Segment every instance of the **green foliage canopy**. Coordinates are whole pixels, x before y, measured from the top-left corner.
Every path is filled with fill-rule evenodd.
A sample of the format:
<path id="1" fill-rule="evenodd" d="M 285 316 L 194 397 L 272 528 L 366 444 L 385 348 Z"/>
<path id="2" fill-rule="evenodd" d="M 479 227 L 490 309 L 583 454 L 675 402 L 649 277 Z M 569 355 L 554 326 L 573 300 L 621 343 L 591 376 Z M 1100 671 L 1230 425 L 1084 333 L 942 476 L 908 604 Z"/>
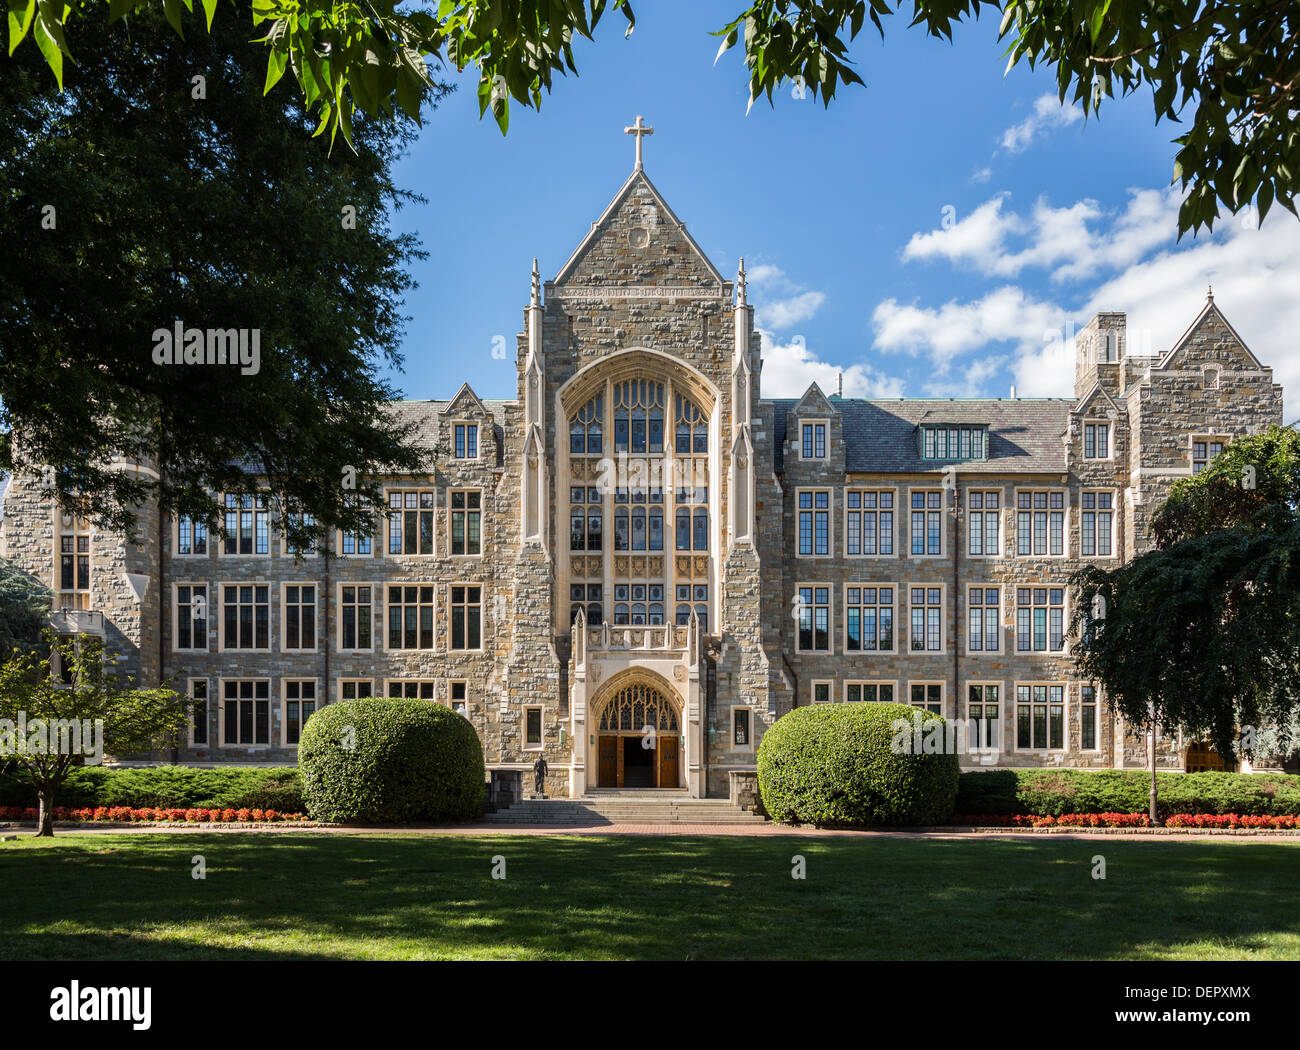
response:
<path id="1" fill-rule="evenodd" d="M 52 601 L 52 593 L 31 576 L 23 572 L 7 560 L 0 558 L 0 659 L 16 648 L 31 650 L 39 645 L 43 632 L 48 625 Z"/>
<path id="2" fill-rule="evenodd" d="M 338 528 L 365 530 L 373 525 L 359 497 L 380 500 L 375 476 L 387 470 L 429 469 L 430 452 L 387 410 L 396 393 L 380 370 L 401 364 L 402 298 L 412 287 L 409 264 L 423 255 L 414 236 L 393 231 L 389 212 L 419 198 L 394 186 L 389 170 L 416 131 L 410 120 L 358 119 L 351 134 L 356 151 L 330 151 L 297 101 L 263 99 L 265 54 L 234 6 L 206 32 L 191 24 L 180 42 L 159 9 L 141 8 L 126 28 L 108 26 L 108 8 L 96 3 L 81 16 L 77 65 L 64 69 L 64 91 L 58 93 L 36 48 L 21 48 L 5 64 L 0 90 L 0 293 L 0 432 L 13 429 L 14 484 L 37 486 L 107 528 L 132 529 L 132 505 L 157 495 L 164 508 L 202 520 L 214 516 L 213 493 L 248 490 L 246 472 L 263 477 L 285 511 L 314 514 L 316 528 L 291 537 L 304 542 Z M 172 331 L 179 321 L 188 329 L 260 332 L 260 368 L 246 375 L 239 365 L 159 365 L 153 332 Z M 167 466 L 161 482 L 130 466 L 136 460 Z"/>
<path id="3" fill-rule="evenodd" d="M 1090 566 L 1073 577 L 1078 597 L 1071 627 L 1077 637 L 1074 653 L 1080 675 L 1103 684 L 1111 704 L 1132 724 L 1178 727 L 1192 735 L 1207 735 L 1222 754 L 1293 748 L 1296 742 L 1275 729 L 1295 724 L 1300 691 L 1300 433 L 1276 425 L 1262 433 L 1236 439 L 1199 474 L 1176 482 L 1153 522 L 1160 544 L 1114 571 Z"/>

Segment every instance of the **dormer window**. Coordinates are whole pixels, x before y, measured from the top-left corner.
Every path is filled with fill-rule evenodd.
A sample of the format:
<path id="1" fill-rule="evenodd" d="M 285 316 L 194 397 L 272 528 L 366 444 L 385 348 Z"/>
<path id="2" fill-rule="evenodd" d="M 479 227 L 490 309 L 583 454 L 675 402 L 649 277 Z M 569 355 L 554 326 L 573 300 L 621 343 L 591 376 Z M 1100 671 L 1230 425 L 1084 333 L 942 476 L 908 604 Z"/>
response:
<path id="1" fill-rule="evenodd" d="M 454 454 L 456 459 L 476 459 L 478 455 L 478 425 L 473 423 L 459 423 L 454 425 Z"/>
<path id="2" fill-rule="evenodd" d="M 824 459 L 827 455 L 827 424 L 822 421 L 803 423 L 801 429 L 801 458 L 806 459 Z"/>
<path id="3" fill-rule="evenodd" d="M 1109 424 L 1101 423 L 1089 423 L 1085 425 L 1084 459 L 1109 459 L 1110 437 L 1110 429 Z"/>
<path id="4" fill-rule="evenodd" d="M 923 459 L 941 461 L 983 460 L 987 458 L 987 428 L 982 425 L 936 425 L 921 426 L 921 451 Z"/>

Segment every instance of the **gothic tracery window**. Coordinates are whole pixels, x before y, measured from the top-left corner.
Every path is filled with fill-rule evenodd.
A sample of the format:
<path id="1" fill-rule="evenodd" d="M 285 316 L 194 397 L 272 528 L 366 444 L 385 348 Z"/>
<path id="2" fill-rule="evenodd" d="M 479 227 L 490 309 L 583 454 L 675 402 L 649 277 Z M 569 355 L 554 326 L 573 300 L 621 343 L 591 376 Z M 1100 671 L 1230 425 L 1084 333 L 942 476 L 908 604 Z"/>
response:
<path id="1" fill-rule="evenodd" d="M 643 732 L 647 726 L 659 732 L 679 733 L 679 723 L 676 709 L 659 691 L 648 685 L 637 684 L 624 687 L 611 699 L 602 712 L 599 727 L 600 732 Z"/>
<path id="2" fill-rule="evenodd" d="M 614 385 L 614 452 L 661 454 L 663 450 L 664 432 L 664 384 L 655 381 L 642 379 L 621 382 Z"/>
<path id="3" fill-rule="evenodd" d="M 675 398 L 676 420 L 676 431 L 675 450 L 678 454 L 699 453 L 708 452 L 708 420 L 696 405 L 687 398 L 679 395 Z"/>
<path id="4" fill-rule="evenodd" d="M 597 395 L 584 405 L 570 420 L 570 454 L 598 454 L 602 453 L 603 395 Z"/>
<path id="5" fill-rule="evenodd" d="M 585 608 L 589 625 L 603 619 L 617 626 L 664 626 L 680 619 L 674 588 L 687 584 L 687 608 L 697 611 L 702 623 L 708 622 L 708 579 L 712 528 L 709 485 L 709 414 L 668 379 L 637 376 L 607 381 L 602 394 L 593 394 L 568 416 L 571 460 L 567 481 L 567 546 L 570 624 L 580 608 Z M 605 443 L 605 426 L 611 427 L 612 445 Z M 611 418 L 603 416 L 608 402 Z M 698 584 L 703 598 L 694 596 Z"/>

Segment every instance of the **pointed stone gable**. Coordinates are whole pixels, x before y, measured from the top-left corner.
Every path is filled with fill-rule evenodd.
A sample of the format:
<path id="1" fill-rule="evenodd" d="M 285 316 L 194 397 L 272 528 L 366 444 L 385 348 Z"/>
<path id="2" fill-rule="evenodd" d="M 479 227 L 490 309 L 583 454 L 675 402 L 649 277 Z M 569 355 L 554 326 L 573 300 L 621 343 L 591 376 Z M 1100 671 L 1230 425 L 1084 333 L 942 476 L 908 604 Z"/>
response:
<path id="1" fill-rule="evenodd" d="M 468 383 L 463 383 L 458 392 L 447 405 L 444 411 L 445 415 L 468 419 L 490 419 L 492 415 Z"/>
<path id="2" fill-rule="evenodd" d="M 797 418 L 821 417 L 830 417 L 839 414 L 838 410 L 820 389 L 817 383 L 813 382 L 793 410 Z"/>
<path id="3" fill-rule="evenodd" d="M 729 294 L 722 276 L 701 250 L 643 171 L 634 172 L 547 289 L 549 295 L 562 294 L 566 288 L 664 286 L 683 287 L 714 296 Z"/>
<path id="4" fill-rule="evenodd" d="M 1072 414 L 1079 417 L 1100 417 L 1115 418 L 1122 414 L 1120 407 L 1105 389 L 1099 383 L 1094 385 L 1090 391 L 1082 397 L 1072 410 Z"/>
<path id="5" fill-rule="evenodd" d="M 1219 309 L 1211 296 L 1194 322 L 1159 362 L 1158 369 L 1196 369 L 1213 366 L 1226 371 L 1247 370 L 1258 370 L 1263 367 Z"/>

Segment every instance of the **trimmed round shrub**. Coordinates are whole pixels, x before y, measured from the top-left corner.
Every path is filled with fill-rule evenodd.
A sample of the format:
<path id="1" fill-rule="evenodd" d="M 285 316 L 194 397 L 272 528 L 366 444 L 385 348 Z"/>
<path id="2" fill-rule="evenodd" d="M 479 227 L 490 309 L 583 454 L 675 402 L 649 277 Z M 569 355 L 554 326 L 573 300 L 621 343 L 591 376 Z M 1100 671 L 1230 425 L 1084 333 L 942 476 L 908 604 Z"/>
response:
<path id="1" fill-rule="evenodd" d="M 330 704 L 318 710 L 303 729 L 298 756 L 307 813 L 315 820 L 339 823 L 457 822 L 474 819 L 481 814 L 484 799 L 485 765 L 478 734 L 468 720 L 444 705 L 426 700 L 368 698 Z"/>
<path id="2" fill-rule="evenodd" d="M 914 753 L 914 716 L 919 709 L 895 703 L 870 702 L 799 707 L 777 720 L 761 739 L 756 761 L 761 801 L 772 818 L 781 822 L 860 826 L 925 826 L 945 824 L 953 813 L 961 773 L 956 753 L 926 753 L 924 728 L 937 721 L 943 728 L 946 724 L 938 715 L 924 714 L 921 753 Z M 945 736 L 941 727 L 930 745 L 942 748 Z M 895 745 L 896 741 L 908 749 L 901 752 Z M 900 733 L 899 720 L 907 729 Z"/>

